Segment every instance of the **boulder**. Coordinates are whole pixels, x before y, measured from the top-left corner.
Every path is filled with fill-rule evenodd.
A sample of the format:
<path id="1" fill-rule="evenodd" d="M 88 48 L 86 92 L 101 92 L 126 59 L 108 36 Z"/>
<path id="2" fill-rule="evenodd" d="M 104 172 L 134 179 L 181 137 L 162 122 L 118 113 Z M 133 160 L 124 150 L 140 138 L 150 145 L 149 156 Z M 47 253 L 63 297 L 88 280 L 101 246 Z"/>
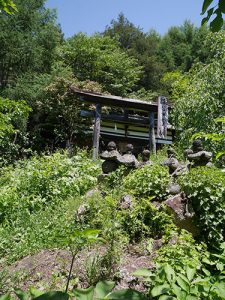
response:
<path id="1" fill-rule="evenodd" d="M 197 236 L 199 235 L 199 231 L 196 225 L 195 224 L 195 214 L 193 210 L 192 206 L 190 202 L 186 197 L 185 193 L 180 193 L 176 195 L 171 197 L 164 202 L 164 203 L 167 207 L 169 212 L 174 216 L 174 221 L 177 226 L 182 229 L 184 229 L 192 233 L 193 236 Z"/>

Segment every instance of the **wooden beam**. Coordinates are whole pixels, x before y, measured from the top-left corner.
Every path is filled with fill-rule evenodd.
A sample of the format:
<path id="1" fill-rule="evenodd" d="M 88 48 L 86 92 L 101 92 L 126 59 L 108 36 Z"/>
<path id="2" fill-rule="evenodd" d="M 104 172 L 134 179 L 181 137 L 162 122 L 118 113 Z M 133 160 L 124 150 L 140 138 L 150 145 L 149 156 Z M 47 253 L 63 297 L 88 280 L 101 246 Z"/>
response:
<path id="1" fill-rule="evenodd" d="M 154 154 L 156 154 L 156 141 L 155 137 L 154 120 L 154 112 L 150 112 L 149 115 L 149 145 L 150 151 Z"/>
<path id="2" fill-rule="evenodd" d="M 125 123 L 131 123 L 143 125 L 148 125 L 149 123 L 149 117 L 135 116 L 128 115 L 128 116 L 120 114 L 102 114 L 101 117 L 102 120 L 108 120 Z M 95 116 L 95 112 L 86 110 L 81 110 L 81 116 L 84 117 L 93 117 Z"/>
<path id="3" fill-rule="evenodd" d="M 95 161 L 98 157 L 99 151 L 99 140 L 100 136 L 101 118 L 101 106 L 100 104 L 96 104 L 95 117 L 94 129 L 93 136 L 93 158 Z"/>

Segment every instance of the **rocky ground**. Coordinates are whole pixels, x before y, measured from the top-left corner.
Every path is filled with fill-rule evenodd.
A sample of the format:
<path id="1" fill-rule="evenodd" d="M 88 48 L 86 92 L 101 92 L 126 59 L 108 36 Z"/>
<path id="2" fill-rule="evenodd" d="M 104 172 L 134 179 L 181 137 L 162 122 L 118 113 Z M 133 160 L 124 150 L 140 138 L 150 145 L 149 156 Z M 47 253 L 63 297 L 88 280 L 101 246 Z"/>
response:
<path id="1" fill-rule="evenodd" d="M 133 274 L 134 271 L 140 268 L 144 268 L 151 269 L 153 266 L 152 259 L 152 255 L 142 253 L 140 245 L 135 245 L 129 246 L 127 250 L 123 253 L 121 255 L 119 259 L 111 264 L 111 269 L 106 271 L 100 267 L 99 262 L 106 253 L 106 249 L 103 245 L 83 250 L 77 255 L 75 260 L 70 284 L 70 288 L 77 287 L 85 288 L 93 284 L 99 280 L 99 276 L 100 271 L 109 276 L 111 280 L 116 281 L 116 289 L 127 288 L 134 288 L 142 292 L 145 288 L 142 282 L 138 280 Z M 5 289 L 15 287 L 21 288 L 22 290 L 26 290 L 30 287 L 34 287 L 41 290 L 55 289 L 62 290 L 65 288 L 72 257 L 70 252 L 66 250 L 53 249 L 55 250 L 42 250 L 41 252 L 25 257 L 8 268 L 8 277 L 5 283 Z"/>

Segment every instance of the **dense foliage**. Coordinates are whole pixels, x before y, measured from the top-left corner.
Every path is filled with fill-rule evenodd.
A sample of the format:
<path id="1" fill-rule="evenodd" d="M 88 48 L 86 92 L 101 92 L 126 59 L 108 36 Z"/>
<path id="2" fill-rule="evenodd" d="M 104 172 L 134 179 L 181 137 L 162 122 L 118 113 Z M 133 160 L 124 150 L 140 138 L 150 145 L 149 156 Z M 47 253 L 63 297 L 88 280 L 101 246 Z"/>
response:
<path id="1" fill-rule="evenodd" d="M 27 133 L 26 135 L 27 123 L 28 117 L 31 110 L 29 106 L 27 105 L 25 101 L 14 101 L 9 99 L 5 99 L 0 97 L 0 154 L 1 152 L 0 161 L 0 167 L 5 164 L 12 162 L 18 158 L 22 155 L 26 155 L 26 149 L 28 144 Z"/>
<path id="2" fill-rule="evenodd" d="M 193 169 L 187 174 L 180 178 L 180 181 L 182 188 L 191 200 L 196 213 L 198 219 L 197 222 L 202 234 L 204 235 L 205 239 L 211 247 L 219 247 L 220 243 L 225 240 L 225 213 L 225 173 L 218 169 L 214 168 L 209 169 L 204 167 L 200 168 Z"/>
<path id="3" fill-rule="evenodd" d="M 60 43 L 62 38 L 59 27 L 56 23 L 56 16 L 55 12 L 44 7 L 45 0 L 35 1 L 37 0 L 16 0 L 15 2 L 18 12 L 9 16 L 4 14 L 0 14 L 0 25 L 1 29 L 0 36 L 0 42 L 1 46 L 0 53 L 0 88 L 2 88 L 14 84 L 18 76 L 28 72 L 36 72 L 40 73 L 49 71 L 53 60 L 56 46 Z"/>
<path id="4" fill-rule="evenodd" d="M 125 52 L 120 49 L 116 40 L 108 37 L 103 37 L 99 35 L 96 35 L 89 37 L 84 34 L 78 34 L 68 39 L 58 50 L 58 57 L 67 65 L 71 67 L 75 76 L 80 80 L 90 80 L 99 82 L 104 87 L 105 91 L 118 95 L 125 95 L 127 91 L 131 91 L 138 80 L 141 73 L 141 68 L 137 65 L 137 61 L 133 58 L 129 57 Z"/>
<path id="5" fill-rule="evenodd" d="M 225 114 L 224 107 L 224 67 L 225 57 L 224 48 L 225 36 L 223 30 L 219 33 L 210 35 L 208 41 L 208 48 L 210 51 L 210 57 L 207 64 L 198 64 L 193 67 L 186 76 L 185 86 L 182 84 L 185 82 L 181 76 L 173 85 L 174 93 L 177 97 L 173 112 L 174 116 L 173 121 L 179 130 L 181 140 L 183 144 L 187 143 L 193 134 L 200 131 L 209 132 L 218 132 L 220 129 L 215 121 L 215 119 L 224 115 Z M 183 85 L 184 89 L 180 89 L 180 84 Z"/>
<path id="6" fill-rule="evenodd" d="M 222 157 L 225 145 L 223 124 L 225 112 L 224 98 L 225 40 L 224 30 L 216 34 L 210 34 L 205 26 L 198 28 L 186 20 L 182 26 L 170 28 L 163 37 L 153 30 L 145 33 L 120 14 L 117 20 L 113 20 L 103 33 L 91 36 L 81 33 L 64 40 L 56 20 L 56 11 L 44 8 L 45 0 L 23 0 L 8 1 L 0 0 L 0 9 L 5 10 L 0 15 L 0 90 L 0 251 L 0 293 L 13 290 L 20 299 L 54 299 L 58 297 L 66 300 L 71 296 L 80 299 L 104 298 L 109 299 L 177 299 L 181 300 L 202 299 L 224 299 L 225 282 L 224 278 L 225 256 L 225 171 L 215 168 L 194 168 L 175 179 L 168 174 L 168 168 L 160 164 L 165 158 L 165 149 L 153 157 L 154 165 L 134 169 L 122 167 L 107 176 L 100 176 L 100 161 L 93 162 L 87 152 L 77 148 L 89 143 L 85 128 L 91 128 L 91 120 L 84 121 L 79 114 L 81 109 L 93 109 L 92 105 L 81 103 L 74 94 L 73 88 L 150 100 L 162 93 L 171 96 L 170 101 L 174 103 L 171 122 L 176 126 L 178 141 L 176 148 L 180 154 L 196 135 L 206 138 L 208 147 Z M 45 293 L 32 289 L 27 294 L 13 288 L 24 279 L 18 274 L 15 282 L 9 271 L 14 266 L 6 266 L 41 249 L 71 249 L 72 261 L 69 275 L 59 274 L 67 282 L 66 291 Z M 152 270 L 140 269 L 132 275 L 144 278 L 145 294 L 129 289 L 112 292 L 115 283 L 104 280 L 121 281 L 120 265 L 122 254 L 134 251 L 139 259 L 144 255 L 149 255 Z M 169 196 L 169 184 L 176 179 L 194 210 L 198 236 L 194 238 L 192 234 L 180 228 L 164 202 Z M 97 241 L 104 243 L 104 251 L 96 254 L 85 264 L 87 283 L 92 286 L 87 289 L 76 288 L 81 282 L 71 274 L 74 260 L 82 249 Z M 216 13 L 216 17 L 211 23 L 212 30 L 222 27 L 223 0 L 218 2 L 218 8 L 210 8 L 212 0 L 204 0 L 202 13 L 208 12 L 208 16 L 202 21 L 207 23 L 212 15 Z M 68 152 L 54 150 L 67 147 Z M 8 300 L 12 296 L 8 294 L 2 298 Z M 18 11 L 10 14 L 15 7 L 14 1 Z M 70 288 L 74 291 L 67 294 Z"/>
<path id="7" fill-rule="evenodd" d="M 170 179 L 167 168 L 156 164 L 152 166 L 146 166 L 136 171 L 129 174 L 124 180 L 124 185 L 126 190 L 133 194 L 137 196 L 142 196 L 149 197 L 153 199 L 162 199 L 169 194 L 168 193 L 167 189 Z"/>
<path id="8" fill-rule="evenodd" d="M 16 167 L 6 167 L 1 169 L 0 174 L 0 183 L 1 187 L 0 194 L 0 203 L 1 211 L 0 216 L 1 228 L 0 233 L 1 237 L 0 248 L 1 256 L 6 254 L 12 257 L 18 255 L 24 255 L 26 251 L 30 251 L 48 243 L 49 239 L 57 234 L 60 242 L 60 237 L 64 230 L 72 230 L 71 224 L 73 216 L 73 211 L 65 212 L 65 216 L 61 217 L 63 208 L 68 207 L 68 200 L 71 207 L 76 206 L 78 202 L 77 197 L 83 194 L 97 183 L 97 176 L 101 168 L 90 160 L 85 152 L 81 152 L 70 159 L 66 153 L 62 154 L 58 152 L 51 156 L 33 157 L 32 159 L 18 163 Z M 55 243 L 57 239 L 53 240 L 49 244 Z"/>

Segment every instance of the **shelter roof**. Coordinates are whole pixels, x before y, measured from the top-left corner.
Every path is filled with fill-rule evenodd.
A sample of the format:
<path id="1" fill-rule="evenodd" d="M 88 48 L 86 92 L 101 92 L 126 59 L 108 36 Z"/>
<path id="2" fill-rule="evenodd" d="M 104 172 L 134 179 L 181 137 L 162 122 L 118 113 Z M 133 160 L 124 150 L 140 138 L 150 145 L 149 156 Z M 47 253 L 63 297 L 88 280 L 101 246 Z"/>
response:
<path id="1" fill-rule="evenodd" d="M 81 90 L 76 88 L 73 86 L 71 86 L 71 90 L 81 97 L 82 100 L 92 103 L 97 103 L 108 106 L 113 106 L 126 108 L 131 109 L 143 110 L 146 111 L 157 112 L 158 108 L 158 106 L 157 102 L 153 102 L 134 99 L 128 98 L 124 98 L 117 96 L 99 93 Z"/>

